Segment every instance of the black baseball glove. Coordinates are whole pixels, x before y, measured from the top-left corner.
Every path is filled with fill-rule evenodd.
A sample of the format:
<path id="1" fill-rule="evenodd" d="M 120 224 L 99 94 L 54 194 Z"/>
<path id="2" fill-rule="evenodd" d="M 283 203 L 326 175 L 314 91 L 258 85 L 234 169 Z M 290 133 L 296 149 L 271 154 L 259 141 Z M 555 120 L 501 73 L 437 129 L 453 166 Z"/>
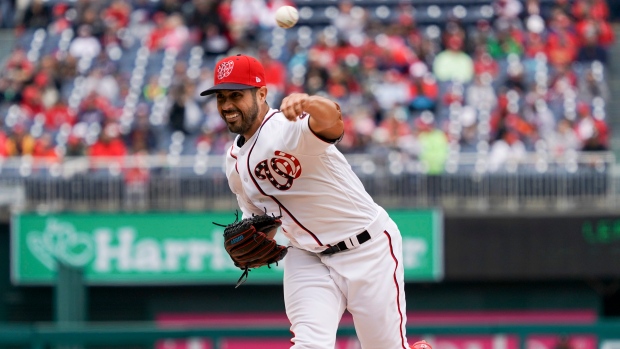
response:
<path id="1" fill-rule="evenodd" d="M 236 266 L 244 271 L 237 283 L 236 287 L 242 284 L 247 278 L 249 270 L 254 268 L 258 268 L 265 265 L 269 266 L 274 263 L 278 262 L 284 258 L 288 251 L 286 246 L 279 245 L 272 237 L 276 230 L 281 224 L 280 216 L 267 215 L 266 213 L 261 215 L 255 215 L 239 221 L 238 219 L 233 223 L 226 226 L 224 232 L 225 248 Z"/>

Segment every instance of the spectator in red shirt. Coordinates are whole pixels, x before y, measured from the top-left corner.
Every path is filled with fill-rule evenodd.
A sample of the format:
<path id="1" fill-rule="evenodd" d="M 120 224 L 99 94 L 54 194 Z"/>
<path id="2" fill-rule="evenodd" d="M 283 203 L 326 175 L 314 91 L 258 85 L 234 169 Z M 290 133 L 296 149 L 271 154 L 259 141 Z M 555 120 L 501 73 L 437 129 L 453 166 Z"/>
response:
<path id="1" fill-rule="evenodd" d="M 70 6 L 66 3 L 58 3 L 53 6 L 52 11 L 52 20 L 47 29 L 52 33 L 50 34 L 59 35 L 65 30 L 71 27 L 71 21 L 67 18 L 66 13 Z"/>
<path id="2" fill-rule="evenodd" d="M 533 32 L 529 32 L 526 34 L 524 47 L 525 49 L 524 54 L 527 59 L 534 59 L 538 54 L 542 54 L 546 56 L 547 54 L 546 46 L 547 44 L 542 34 Z"/>
<path id="3" fill-rule="evenodd" d="M 352 60 L 350 59 L 355 59 L 359 60 L 361 56 L 361 51 L 360 47 L 353 46 L 351 43 L 343 38 L 340 38 L 336 46 L 334 47 L 335 57 L 337 64 L 346 64 Z"/>
<path id="4" fill-rule="evenodd" d="M 401 72 L 405 73 L 413 62 L 417 61 L 417 56 L 412 50 L 405 38 L 406 38 L 407 33 L 399 23 L 395 23 L 386 28 L 382 40 L 379 40 L 379 44 L 383 49 L 383 60 L 381 64 L 382 69 L 395 69 Z"/>
<path id="5" fill-rule="evenodd" d="M 73 126 L 76 120 L 76 115 L 74 111 L 70 108 L 64 99 L 61 98 L 57 100 L 56 104 L 44 112 L 45 118 L 45 127 L 47 130 L 54 131 L 59 129 L 63 124 L 67 124 Z"/>
<path id="6" fill-rule="evenodd" d="M 539 14 L 533 14 L 525 19 L 526 29 L 528 30 L 524 34 L 523 40 L 524 52 L 524 57 L 526 61 L 530 61 L 537 57 L 540 53 L 546 56 L 546 27 L 544 19 Z"/>
<path id="7" fill-rule="evenodd" d="M 571 9 L 571 12 L 574 17 L 579 20 L 588 16 L 592 16 L 596 20 L 598 20 L 602 22 L 608 20 L 610 13 L 609 8 L 605 0 L 575 0 Z"/>
<path id="8" fill-rule="evenodd" d="M 499 64 L 489 53 L 486 45 L 480 45 L 476 47 L 474 58 L 474 74 L 477 75 L 487 74 L 494 80 L 498 77 L 499 71 Z"/>
<path id="9" fill-rule="evenodd" d="M 179 51 L 183 48 L 186 43 L 190 38 L 190 34 L 189 30 L 185 24 L 184 20 L 181 14 L 177 13 L 169 14 L 164 23 L 164 29 L 165 33 L 164 37 L 160 40 L 160 46 L 155 49 L 164 49 L 162 50 L 173 49 Z"/>
<path id="10" fill-rule="evenodd" d="M 92 164 L 96 170 L 98 168 L 102 165 L 116 164 L 120 165 L 122 162 L 124 157 L 127 153 L 126 147 L 120 136 L 120 133 L 117 125 L 113 123 L 109 123 L 104 127 L 99 136 L 99 138 L 88 150 L 88 154 L 92 159 Z"/>
<path id="11" fill-rule="evenodd" d="M 163 45 L 162 42 L 167 34 L 169 29 L 166 26 L 166 14 L 162 12 L 157 12 L 152 16 L 152 20 L 155 26 L 152 30 L 147 39 L 147 45 L 150 50 L 154 51 L 158 49 Z"/>
<path id="12" fill-rule="evenodd" d="M 77 111 L 77 122 L 84 122 L 88 124 L 95 123 L 105 124 L 108 120 L 113 120 L 118 116 L 119 110 L 112 105 L 107 99 L 95 92 L 92 92 L 84 98 Z"/>
<path id="13" fill-rule="evenodd" d="M 216 12 L 217 16 L 221 22 L 226 28 L 227 35 L 231 40 L 231 42 L 234 42 L 233 36 L 230 32 L 229 28 L 232 27 L 232 10 L 230 1 L 221 1 L 217 6 Z"/>
<path id="14" fill-rule="evenodd" d="M 129 18 L 131 11 L 131 7 L 126 1 L 122 0 L 115 0 L 104 10 L 101 16 L 106 26 L 116 31 L 123 28 L 127 27 L 129 22 Z"/>
<path id="15" fill-rule="evenodd" d="M 410 94 L 410 99 L 409 108 L 413 111 L 434 110 L 438 99 L 439 91 L 437 82 L 431 73 L 429 73 L 428 68 L 425 63 L 418 61 L 410 66 L 409 72 L 412 79 L 411 80 L 409 88 Z"/>
<path id="16" fill-rule="evenodd" d="M 566 14 L 559 12 L 557 12 L 552 20 L 551 31 L 547 39 L 547 56 L 551 65 L 555 67 L 561 65 L 570 64 L 576 59 L 579 47 L 579 39 L 569 30 L 572 26 L 572 22 Z"/>
<path id="17" fill-rule="evenodd" d="M 598 19 L 591 13 L 587 12 L 580 21 L 576 24 L 575 30 L 582 46 L 586 44 L 592 36 L 596 39 L 597 44 L 605 48 L 609 47 L 614 41 L 614 32 L 610 24 L 604 20 Z"/>
<path id="18" fill-rule="evenodd" d="M 41 91 L 37 86 L 33 85 L 28 85 L 23 89 L 22 94 L 22 99 L 20 105 L 21 110 L 25 113 L 28 118 L 34 118 L 38 114 L 44 111 L 41 98 Z"/>
<path id="19" fill-rule="evenodd" d="M 53 142 L 52 137 L 49 133 L 45 133 L 36 140 L 33 151 L 32 155 L 35 160 L 44 163 L 56 163 L 60 161 L 61 157 L 56 148 Z"/>

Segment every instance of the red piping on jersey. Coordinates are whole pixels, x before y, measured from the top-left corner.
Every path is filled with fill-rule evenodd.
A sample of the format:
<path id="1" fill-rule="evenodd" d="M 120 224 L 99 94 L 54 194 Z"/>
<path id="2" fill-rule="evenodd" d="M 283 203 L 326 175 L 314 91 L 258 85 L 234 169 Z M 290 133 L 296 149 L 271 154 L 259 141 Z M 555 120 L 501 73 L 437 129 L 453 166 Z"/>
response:
<path id="1" fill-rule="evenodd" d="M 236 160 L 237 160 L 237 155 L 236 157 L 233 153 L 234 145 L 235 144 L 233 141 L 233 145 L 232 143 L 229 153 L 230 156 Z M 237 173 L 239 173 L 237 165 L 237 162 L 235 162 L 235 169 Z"/>
<path id="2" fill-rule="evenodd" d="M 234 155 L 233 152 L 234 147 L 235 143 L 235 141 L 233 141 L 233 145 L 232 143 L 229 153 L 230 156 L 236 160 L 237 160 L 237 156 Z"/>
<path id="3" fill-rule="evenodd" d="M 383 232 L 387 236 L 389 244 L 391 256 L 395 262 L 395 267 L 393 277 L 396 288 L 397 293 L 396 300 L 398 310 L 400 318 L 400 328 L 401 344 L 403 349 L 407 349 L 403 333 L 403 323 L 404 321 L 400 303 L 400 289 L 398 284 L 397 275 L 396 276 L 398 265 L 398 260 L 395 255 L 393 250 L 391 238 L 390 234 L 386 231 Z"/>
<path id="4" fill-rule="evenodd" d="M 256 138 L 249 151 L 248 150 L 247 161 L 246 159 L 247 165 L 248 173 L 254 184 L 261 194 L 272 199 L 273 201 L 277 203 L 282 210 L 286 212 L 289 216 L 296 224 L 310 235 L 311 235 L 316 242 L 320 246 L 324 246 L 315 234 L 301 224 L 281 202 L 273 196 L 265 193 L 260 186 L 252 174 L 252 170 L 250 169 L 250 165 L 249 160 L 254 147 L 260 135 L 263 125 L 274 115 L 279 112 L 279 110 L 275 110 L 271 115 L 266 116 L 263 122 L 257 131 Z"/>

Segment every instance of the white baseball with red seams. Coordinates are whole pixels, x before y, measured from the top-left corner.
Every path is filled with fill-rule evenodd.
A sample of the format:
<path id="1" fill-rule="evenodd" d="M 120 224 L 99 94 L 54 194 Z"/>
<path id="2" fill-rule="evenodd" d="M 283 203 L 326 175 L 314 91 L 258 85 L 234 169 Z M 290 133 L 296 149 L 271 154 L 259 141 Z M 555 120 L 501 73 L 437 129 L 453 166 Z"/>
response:
<path id="1" fill-rule="evenodd" d="M 275 19 L 278 26 L 285 29 L 288 29 L 294 26 L 297 22 L 299 18 L 299 14 L 296 8 L 292 6 L 282 6 L 277 9 L 275 13 Z"/>
<path id="2" fill-rule="evenodd" d="M 231 190 L 237 195 L 238 203 L 244 217 L 266 212 L 282 216 L 282 231 L 289 238 L 291 247 L 284 261 L 284 291 L 287 314 L 292 324 L 291 328 L 293 348 L 334 348 L 338 324 L 345 309 L 353 315 L 357 334 L 364 349 L 409 349 L 406 338 L 406 308 L 402 256 L 402 238 L 397 226 L 383 209 L 375 203 L 336 146 L 317 137 L 309 127 L 307 114 L 300 116 L 297 122 L 288 121 L 278 110 L 270 109 L 257 132 L 239 147 L 237 136 L 226 157 L 226 172 Z M 329 255 L 319 253 L 342 240 L 349 250 Z M 360 245 L 354 237 L 367 230 L 372 239 Z"/>

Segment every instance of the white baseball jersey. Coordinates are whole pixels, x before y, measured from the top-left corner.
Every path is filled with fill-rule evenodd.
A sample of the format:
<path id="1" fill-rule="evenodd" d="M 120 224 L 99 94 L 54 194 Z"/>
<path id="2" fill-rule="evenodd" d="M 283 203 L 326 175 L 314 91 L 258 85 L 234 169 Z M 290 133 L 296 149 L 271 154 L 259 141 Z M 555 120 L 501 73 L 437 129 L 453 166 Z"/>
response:
<path id="1" fill-rule="evenodd" d="M 301 116 L 297 122 L 291 122 L 279 111 L 271 109 L 265 117 L 263 123 L 256 133 L 239 148 L 237 138 L 231 147 L 227 157 L 226 170 L 232 192 L 236 194 L 244 217 L 266 212 L 279 215 L 282 208 L 282 230 L 293 245 L 314 252 L 322 252 L 327 245 L 342 241 L 363 231 L 377 216 L 381 208 L 374 202 L 350 167 L 345 158 L 335 145 L 320 139 L 309 128 L 309 117 Z"/>
<path id="2" fill-rule="evenodd" d="M 309 115 L 303 115 L 294 123 L 277 110 L 271 109 L 254 135 L 239 147 L 239 136 L 234 142 L 227 156 L 226 170 L 231 190 L 236 194 L 244 219 L 254 213 L 282 214 L 282 230 L 292 245 L 284 261 L 284 300 L 293 335 L 291 341 L 294 349 L 334 349 L 338 325 L 344 311 L 348 310 L 353 316 L 356 330 L 363 349 L 408 349 L 406 334 L 406 308 L 402 254 L 402 239 L 398 228 L 384 209 L 374 202 L 339 150 L 331 143 L 320 139 L 309 127 Z M 318 253 L 342 241 L 348 249 L 329 255 Z M 361 242 L 356 238 L 360 233 L 370 237 Z"/>

